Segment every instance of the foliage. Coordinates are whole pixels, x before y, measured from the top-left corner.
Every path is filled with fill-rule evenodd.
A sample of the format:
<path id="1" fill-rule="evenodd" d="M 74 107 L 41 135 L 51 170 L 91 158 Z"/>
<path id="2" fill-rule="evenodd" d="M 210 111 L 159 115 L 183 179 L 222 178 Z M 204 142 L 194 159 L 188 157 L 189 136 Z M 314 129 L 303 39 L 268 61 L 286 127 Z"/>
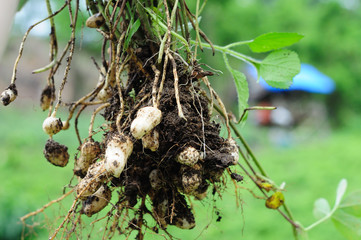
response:
<path id="1" fill-rule="evenodd" d="M 336 92 L 328 98 L 328 104 L 332 106 L 333 120 L 346 125 L 348 117 L 352 112 L 360 113 L 361 101 L 358 94 L 361 90 L 361 82 L 359 77 L 361 73 L 359 66 L 361 51 L 359 40 L 361 36 L 361 17 L 360 4 L 350 9 L 345 8 L 336 1 L 316 1 L 312 0 L 296 1 L 279 0 L 271 1 L 264 0 L 244 1 L 233 0 L 223 1 L 209 0 L 201 24 L 205 31 L 214 42 L 222 45 L 242 39 L 251 39 L 266 32 L 274 31 L 283 32 L 298 32 L 305 36 L 301 44 L 294 45 L 290 48 L 299 53 L 303 62 L 310 63 L 332 78 L 336 83 Z M 206 61 L 210 64 L 214 63 L 212 59 L 205 57 Z"/>

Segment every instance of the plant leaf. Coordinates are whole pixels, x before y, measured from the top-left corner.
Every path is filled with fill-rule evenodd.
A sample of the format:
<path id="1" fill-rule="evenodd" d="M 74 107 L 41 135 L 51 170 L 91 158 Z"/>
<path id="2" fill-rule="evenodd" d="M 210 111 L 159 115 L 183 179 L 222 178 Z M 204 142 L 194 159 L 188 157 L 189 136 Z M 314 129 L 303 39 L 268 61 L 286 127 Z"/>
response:
<path id="1" fill-rule="evenodd" d="M 18 6 L 17 11 L 20 11 L 27 2 L 29 0 L 20 0 Z"/>
<path id="2" fill-rule="evenodd" d="M 360 217 L 361 217 L 361 190 L 358 190 L 346 196 L 341 203 L 339 207 L 339 208 L 348 213 L 355 216 Z"/>
<path id="3" fill-rule="evenodd" d="M 248 102 L 249 94 L 248 83 L 246 79 L 246 76 L 241 72 L 231 68 L 229 69 L 232 75 L 235 82 L 238 98 L 238 103 L 239 116 L 240 118 L 244 111 L 248 106 Z"/>
<path id="4" fill-rule="evenodd" d="M 347 181 L 346 179 L 342 179 L 339 183 L 339 184 L 337 188 L 336 195 L 335 207 L 338 207 L 340 205 L 342 197 L 344 196 L 347 186 Z"/>
<path id="5" fill-rule="evenodd" d="M 320 219 L 324 217 L 330 213 L 331 211 L 330 205 L 329 204 L 327 200 L 323 198 L 320 198 L 315 201 L 313 210 L 313 214 L 316 219 Z"/>
<path id="6" fill-rule="evenodd" d="M 285 32 L 281 33 L 273 32 L 274 33 L 269 33 L 263 34 L 257 37 L 251 42 L 249 44 L 250 49 L 254 52 L 260 53 L 262 52 L 266 52 L 278 49 L 289 46 L 301 40 L 304 36 L 300 34 L 296 33 L 289 33 Z"/>
<path id="7" fill-rule="evenodd" d="M 289 50 L 278 50 L 269 54 L 261 63 L 259 69 L 260 75 L 266 82 L 268 84 L 273 87 L 280 88 L 284 88 L 282 89 L 288 88 L 292 85 L 293 81 L 292 82 L 293 77 L 297 75 L 300 71 L 301 65 L 297 53 Z"/>
<path id="8" fill-rule="evenodd" d="M 361 219 L 351 215 L 339 209 L 333 214 L 332 219 L 333 222 L 338 230 L 348 239 L 353 240 L 357 240 L 361 239 Z"/>
<path id="9" fill-rule="evenodd" d="M 127 49 L 131 40 L 132 36 L 136 33 L 140 26 L 140 21 L 138 18 L 131 27 L 128 34 L 126 39 L 124 43 L 124 49 Z"/>

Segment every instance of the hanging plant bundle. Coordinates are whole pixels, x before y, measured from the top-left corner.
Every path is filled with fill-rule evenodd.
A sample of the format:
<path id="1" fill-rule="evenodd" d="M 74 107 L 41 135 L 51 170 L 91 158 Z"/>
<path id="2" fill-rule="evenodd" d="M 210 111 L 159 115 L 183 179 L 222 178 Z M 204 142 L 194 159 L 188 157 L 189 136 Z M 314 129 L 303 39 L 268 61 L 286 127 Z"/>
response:
<path id="1" fill-rule="evenodd" d="M 226 108 L 208 80 L 214 73 L 201 68 L 196 55 L 198 47 L 216 50 L 199 25 L 199 13 L 204 6 L 200 7 L 198 0 L 195 14 L 190 11 L 185 0 L 165 1 L 139 1 L 123 0 L 101 1 L 87 0 L 86 5 L 89 16 L 84 25 L 89 28 L 93 28 L 103 37 L 103 48 L 99 55 L 101 63 L 93 66 L 99 70 L 99 79 L 92 90 L 77 101 L 69 103 L 63 102 L 62 97 L 65 83 L 73 80 L 68 77 L 76 48 L 77 25 L 84 24 L 79 21 L 79 0 L 64 1 L 63 7 L 54 12 L 46 0 L 51 24 L 50 45 L 51 63 L 33 73 L 48 71 L 49 75 L 41 97 L 41 109 L 49 112 L 43 123 L 44 132 L 50 136 L 44 150 L 45 158 L 54 165 L 61 167 L 70 165 L 77 182 L 67 195 L 74 191 L 74 202 L 61 224 L 51 235 L 53 240 L 60 230 L 72 235 L 80 221 L 70 222 L 79 217 L 105 218 L 104 236 L 113 237 L 116 233 L 129 235 L 132 231 L 138 231 L 137 238 L 142 240 L 146 231 L 166 230 L 168 225 L 174 225 L 182 229 L 191 229 L 197 224 L 194 215 L 197 209 L 191 209 L 191 201 L 201 201 L 213 194 L 220 194 L 216 189 L 225 187 L 225 176 L 230 175 L 235 181 L 243 181 L 234 166 L 239 164 L 239 147 L 231 135 L 231 128 L 235 124 L 230 122 Z M 229 54 L 254 65 L 262 73 L 270 77 L 266 80 L 278 87 L 288 87 L 292 78 L 299 70 L 297 54 L 287 50 L 278 50 L 271 53 L 265 63 L 235 52 L 226 47 L 215 47 L 223 53 L 225 62 L 236 82 L 241 114 L 247 110 L 248 88 L 243 74 L 231 68 L 227 58 Z M 67 9 L 71 20 L 71 37 L 63 52 L 59 55 L 55 28 L 54 17 Z M 7 105 L 21 95 L 16 88 L 16 71 L 28 33 L 38 24 L 33 24 L 25 35 L 15 64 L 13 77 L 10 85 L 1 95 L 2 104 Z M 75 159 L 69 158 L 68 147 L 55 141 L 56 136 L 66 130 L 76 132 L 79 142 L 79 151 Z M 278 55 L 282 55 L 293 66 L 278 66 L 287 70 L 283 80 L 275 79 L 270 61 Z M 79 117 L 91 106 L 96 106 L 92 114 L 87 136 L 80 136 L 77 125 Z M 214 107 L 224 120 L 228 134 L 227 138 L 220 137 L 220 124 L 211 119 Z M 57 110 L 68 107 L 69 117 L 64 121 L 57 117 Z M 65 64 L 65 70 L 60 85 L 56 83 L 61 62 Z M 94 119 L 99 113 L 104 120 L 101 128 L 94 129 Z M 262 188 L 263 183 L 255 176 L 250 176 Z M 151 225 L 144 220 L 147 216 L 155 220 Z M 286 46 L 298 41 L 299 37 L 284 44 Z M 195 32 L 196 40 L 190 38 L 190 32 Z M 265 51 L 277 49 L 285 46 L 275 46 Z"/>

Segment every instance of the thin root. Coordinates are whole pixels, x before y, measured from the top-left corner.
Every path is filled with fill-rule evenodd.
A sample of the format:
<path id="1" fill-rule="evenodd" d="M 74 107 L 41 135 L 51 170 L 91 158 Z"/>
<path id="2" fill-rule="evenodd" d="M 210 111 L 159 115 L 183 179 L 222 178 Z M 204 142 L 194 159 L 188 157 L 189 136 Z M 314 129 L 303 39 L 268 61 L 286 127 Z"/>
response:
<path id="1" fill-rule="evenodd" d="M 167 55 L 172 63 L 173 68 L 174 82 L 175 95 L 178 111 L 178 115 L 181 119 L 182 118 L 186 120 L 186 119 L 184 115 L 180 101 L 179 92 L 179 80 L 176 65 L 176 63 L 172 55 L 170 54 Z M 229 129 L 229 126 L 228 127 Z"/>

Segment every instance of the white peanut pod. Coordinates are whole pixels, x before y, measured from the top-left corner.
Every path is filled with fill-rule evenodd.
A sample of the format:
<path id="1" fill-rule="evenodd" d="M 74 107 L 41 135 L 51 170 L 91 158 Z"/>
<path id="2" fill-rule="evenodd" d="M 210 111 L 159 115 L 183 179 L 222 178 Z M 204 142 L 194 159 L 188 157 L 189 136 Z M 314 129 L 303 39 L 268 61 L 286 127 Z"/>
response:
<path id="1" fill-rule="evenodd" d="M 237 164 L 239 160 L 239 153 L 237 144 L 234 139 L 230 138 L 226 140 L 229 145 L 228 150 L 229 148 L 229 154 L 231 155 L 232 159 L 232 163 L 233 165 L 237 165 Z"/>
<path id="2" fill-rule="evenodd" d="M 162 188 L 164 184 L 161 177 L 161 173 L 160 170 L 156 169 L 154 169 L 150 172 L 149 177 L 149 181 L 151 186 L 154 190 L 158 190 Z"/>
<path id="3" fill-rule="evenodd" d="M 86 174 L 89 167 L 99 156 L 101 152 L 100 143 L 95 141 L 91 140 L 86 142 L 82 145 L 80 153 L 80 157 L 76 160 L 74 169 L 74 173 L 77 175 L 81 176 Z"/>
<path id="4" fill-rule="evenodd" d="M 191 218 L 183 217 L 181 218 L 175 218 L 175 226 L 182 229 L 190 229 L 194 228 L 196 224 L 195 225 L 195 221 L 194 218 Z"/>
<path id="5" fill-rule="evenodd" d="M 104 161 L 100 161 L 95 163 L 90 166 L 85 177 L 78 183 L 76 191 L 79 198 L 83 200 L 95 193 L 102 185 L 106 174 Z"/>
<path id="6" fill-rule="evenodd" d="M 85 158 L 84 159 L 88 161 L 97 158 L 98 156 L 101 152 L 101 150 L 99 142 L 91 140 L 84 143 L 83 144 L 81 148 L 81 156 Z"/>
<path id="7" fill-rule="evenodd" d="M 43 111 L 48 110 L 54 98 L 53 89 L 51 86 L 47 85 L 43 90 L 41 94 L 40 105 L 40 106 Z"/>
<path id="8" fill-rule="evenodd" d="M 190 166 L 194 166 L 197 163 L 201 156 L 199 152 L 193 147 L 191 146 L 189 146 L 186 148 L 181 152 L 180 152 L 176 158 L 177 161 L 182 164 Z"/>
<path id="9" fill-rule="evenodd" d="M 69 129 L 70 126 L 69 121 L 62 121 L 62 130 L 66 130 Z"/>
<path id="10" fill-rule="evenodd" d="M 109 88 L 103 89 L 105 88 L 101 89 L 97 95 L 97 98 L 102 101 L 105 102 L 112 96 L 110 91 Z"/>
<path id="11" fill-rule="evenodd" d="M 145 149 L 149 149 L 154 152 L 155 151 L 157 151 L 159 147 L 159 132 L 156 130 L 154 130 L 146 134 L 142 137 L 142 144 Z"/>
<path id="12" fill-rule="evenodd" d="M 90 217 L 94 214 L 99 212 L 107 206 L 111 198 L 111 190 L 106 185 L 102 185 L 94 194 L 86 198 L 83 204 L 82 212 L 89 217 Z"/>
<path id="13" fill-rule="evenodd" d="M 187 172 L 183 173 L 182 178 L 182 183 L 184 190 L 185 193 L 190 194 L 188 193 L 193 193 L 200 185 L 202 181 L 201 175 L 200 174 L 196 172 L 190 171 L 191 172 Z"/>
<path id="14" fill-rule="evenodd" d="M 15 100 L 17 96 L 17 90 L 15 84 L 11 84 L 8 88 L 3 91 L 0 96 L 0 100 L 4 106 L 6 106 Z"/>
<path id="15" fill-rule="evenodd" d="M 125 166 L 127 162 L 127 160 L 131 154 L 133 149 L 133 144 L 129 137 L 122 135 L 124 136 L 115 136 L 108 142 L 107 147 L 105 153 L 105 167 L 107 171 L 115 177 L 119 177 Z"/>
<path id="16" fill-rule="evenodd" d="M 169 201 L 166 199 L 163 200 L 163 201 L 159 203 L 153 208 L 153 212 L 155 212 L 155 215 L 157 220 L 163 228 L 166 228 L 168 224 L 166 220 L 166 218 L 169 214 L 168 211 L 169 205 Z"/>
<path id="17" fill-rule="evenodd" d="M 100 28 L 105 22 L 105 20 L 101 13 L 97 13 L 89 17 L 86 21 L 86 26 L 90 28 Z"/>
<path id="18" fill-rule="evenodd" d="M 161 121 L 162 116 L 162 112 L 157 108 L 153 107 L 144 107 L 140 109 L 139 109 L 137 113 L 136 118 L 132 121 L 131 126 L 131 132 L 134 138 L 139 139 L 140 139 L 146 134 L 153 130 Z"/>
<path id="19" fill-rule="evenodd" d="M 61 120 L 60 119 L 53 116 L 49 116 L 51 117 L 47 117 L 44 121 L 42 127 L 45 133 L 47 133 L 50 137 L 55 134 L 62 130 L 63 125 Z"/>
<path id="20" fill-rule="evenodd" d="M 196 192 L 195 190 L 192 194 L 195 198 L 197 200 L 203 200 L 207 195 L 207 190 L 206 190 L 202 192 L 200 192 L 196 190 Z"/>

